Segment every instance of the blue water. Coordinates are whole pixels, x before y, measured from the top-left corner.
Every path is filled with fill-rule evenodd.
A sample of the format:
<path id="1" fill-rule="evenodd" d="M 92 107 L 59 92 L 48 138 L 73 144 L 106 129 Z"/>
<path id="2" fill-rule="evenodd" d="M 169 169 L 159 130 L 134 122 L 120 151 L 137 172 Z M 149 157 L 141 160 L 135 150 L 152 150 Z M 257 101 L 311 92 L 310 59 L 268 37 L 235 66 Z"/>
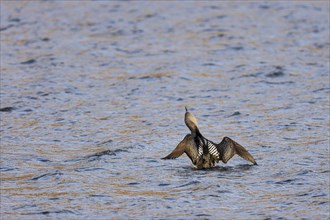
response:
<path id="1" fill-rule="evenodd" d="M 198 2 L 176 1 L 145 2 L 65 1 L 1 1 L 1 130 L 1 219 L 66 219 L 325 219 L 330 218 L 329 95 L 329 1 L 257 2 L 202 1 Z M 169 154 L 189 131 L 184 123 L 184 106 L 188 106 L 197 118 L 203 135 L 214 142 L 220 142 L 224 136 L 228 136 L 243 145 L 255 158 L 260 166 L 253 166 L 238 156 L 210 170 L 195 170 L 187 156 L 167 161 L 159 159 Z"/>

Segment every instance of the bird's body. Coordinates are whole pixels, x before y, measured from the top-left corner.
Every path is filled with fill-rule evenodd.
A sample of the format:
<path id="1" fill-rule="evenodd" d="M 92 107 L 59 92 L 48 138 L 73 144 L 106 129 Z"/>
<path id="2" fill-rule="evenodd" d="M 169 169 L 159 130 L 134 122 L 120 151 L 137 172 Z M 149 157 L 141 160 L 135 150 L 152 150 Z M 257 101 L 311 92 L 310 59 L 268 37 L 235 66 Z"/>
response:
<path id="1" fill-rule="evenodd" d="M 200 132 L 197 125 L 197 121 L 195 117 L 186 109 L 185 118 L 185 122 L 187 126 L 190 130 L 192 134 L 187 134 L 184 138 L 170 154 L 162 159 L 174 159 L 180 156 L 184 153 L 190 158 L 194 166 L 198 169 L 202 169 L 214 167 L 220 160 L 225 164 L 230 159 L 236 154 L 240 156 L 244 159 L 249 161 L 256 165 L 257 165 L 256 161 L 248 151 L 242 146 L 228 137 L 224 137 L 222 141 L 218 144 L 215 143 L 205 138 Z"/>

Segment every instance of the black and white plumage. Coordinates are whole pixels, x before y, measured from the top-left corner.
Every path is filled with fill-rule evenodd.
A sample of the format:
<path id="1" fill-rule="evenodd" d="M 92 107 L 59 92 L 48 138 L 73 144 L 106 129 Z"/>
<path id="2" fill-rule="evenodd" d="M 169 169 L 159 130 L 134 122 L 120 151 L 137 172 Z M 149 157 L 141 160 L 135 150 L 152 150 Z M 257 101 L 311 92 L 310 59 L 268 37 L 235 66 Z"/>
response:
<path id="1" fill-rule="evenodd" d="M 162 159 L 174 159 L 180 157 L 184 152 L 189 157 L 194 165 L 199 169 L 214 167 L 220 160 L 225 163 L 230 159 L 236 154 L 242 157 L 242 158 L 251 162 L 255 165 L 257 165 L 257 163 L 251 154 L 242 146 L 228 137 L 224 137 L 222 141 L 218 144 L 215 143 L 205 138 L 199 131 L 197 123 L 197 119 L 186 108 L 185 119 L 185 123 L 190 130 L 192 134 L 187 134 L 184 138 L 171 153 Z"/>

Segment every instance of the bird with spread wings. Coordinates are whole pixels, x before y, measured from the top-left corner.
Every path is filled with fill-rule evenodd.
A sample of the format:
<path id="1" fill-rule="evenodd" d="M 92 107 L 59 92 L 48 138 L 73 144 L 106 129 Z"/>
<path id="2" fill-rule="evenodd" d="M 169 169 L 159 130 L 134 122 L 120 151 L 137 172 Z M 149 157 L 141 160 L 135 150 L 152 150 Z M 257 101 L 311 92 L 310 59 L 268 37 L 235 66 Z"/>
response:
<path id="1" fill-rule="evenodd" d="M 192 134 L 187 134 L 184 138 L 171 153 L 162 159 L 174 159 L 180 157 L 184 152 L 190 158 L 194 166 L 198 169 L 202 169 L 214 167 L 220 160 L 225 164 L 229 160 L 236 154 L 257 166 L 257 163 L 251 154 L 242 146 L 230 138 L 225 136 L 222 141 L 218 144 L 215 143 L 205 138 L 200 132 L 197 124 L 197 120 L 193 114 L 186 108 L 185 119 L 185 123 L 190 130 Z"/>

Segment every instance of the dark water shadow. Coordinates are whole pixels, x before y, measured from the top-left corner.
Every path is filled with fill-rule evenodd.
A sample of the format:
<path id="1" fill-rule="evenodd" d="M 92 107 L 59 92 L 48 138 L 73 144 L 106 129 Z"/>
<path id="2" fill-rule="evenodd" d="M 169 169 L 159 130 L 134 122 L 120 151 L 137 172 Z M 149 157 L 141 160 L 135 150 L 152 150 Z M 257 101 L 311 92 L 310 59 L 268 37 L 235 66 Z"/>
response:
<path id="1" fill-rule="evenodd" d="M 67 209 L 62 209 L 64 210 L 59 210 L 45 211 L 41 211 L 26 213 L 22 213 L 22 215 L 42 215 L 49 216 L 53 214 L 73 214 L 78 215 L 81 213 Z"/>
<path id="2" fill-rule="evenodd" d="M 11 112 L 17 108 L 14 107 L 2 107 L 4 108 L 0 108 L 0 112 Z"/>
<path id="3" fill-rule="evenodd" d="M 106 156 L 116 156 L 116 152 L 118 152 L 117 150 L 111 151 L 113 150 L 106 150 L 99 152 L 89 155 L 83 157 L 82 160 L 85 160 L 92 161 L 101 159 L 101 157 Z"/>
<path id="4" fill-rule="evenodd" d="M 64 162 L 74 162 L 87 161 L 89 162 L 99 160 L 103 158 L 103 157 L 112 156 L 117 156 L 117 154 L 125 152 L 126 153 L 130 152 L 130 148 L 131 149 L 138 147 L 143 147 L 143 145 L 139 144 L 135 145 L 137 146 L 129 146 L 122 148 L 111 150 L 109 150 L 111 149 L 105 150 L 88 155 L 77 158 L 65 160 Z M 112 144 L 110 143 L 114 142 L 110 139 L 111 140 L 104 141 L 96 144 L 96 146 L 107 146 Z"/>
<path id="5" fill-rule="evenodd" d="M 180 168 L 178 168 L 177 173 L 180 176 L 184 177 L 199 176 L 199 177 L 208 176 L 212 173 L 213 173 L 217 172 L 225 175 L 228 174 L 243 174 L 247 171 L 251 170 L 258 167 L 258 166 L 250 164 L 239 164 L 241 165 L 231 166 L 221 166 L 219 165 L 211 168 L 205 169 L 198 169 L 192 166 L 187 166 Z"/>
<path id="6" fill-rule="evenodd" d="M 190 167 L 191 170 L 196 171 L 214 172 L 237 172 L 246 171 L 251 169 L 255 167 L 256 167 L 256 165 L 248 164 L 239 164 L 241 165 L 231 166 L 216 166 L 211 168 L 205 169 L 199 169 L 192 167 Z"/>
<path id="7" fill-rule="evenodd" d="M 51 172 L 40 175 L 30 179 L 30 180 L 34 181 L 42 179 L 47 179 L 51 177 L 55 178 L 55 180 L 57 180 L 61 178 L 59 177 L 63 175 L 63 173 L 58 170 L 54 171 L 56 172 Z"/>
<path id="8" fill-rule="evenodd" d="M 118 154 L 116 153 L 125 152 L 129 152 L 126 150 L 121 149 L 118 149 L 114 150 L 106 150 L 98 152 L 88 155 L 78 158 L 71 159 L 63 161 L 66 163 L 72 162 L 76 162 L 85 161 L 90 162 L 94 161 L 99 160 L 103 157 L 106 156 L 115 156 Z"/>

